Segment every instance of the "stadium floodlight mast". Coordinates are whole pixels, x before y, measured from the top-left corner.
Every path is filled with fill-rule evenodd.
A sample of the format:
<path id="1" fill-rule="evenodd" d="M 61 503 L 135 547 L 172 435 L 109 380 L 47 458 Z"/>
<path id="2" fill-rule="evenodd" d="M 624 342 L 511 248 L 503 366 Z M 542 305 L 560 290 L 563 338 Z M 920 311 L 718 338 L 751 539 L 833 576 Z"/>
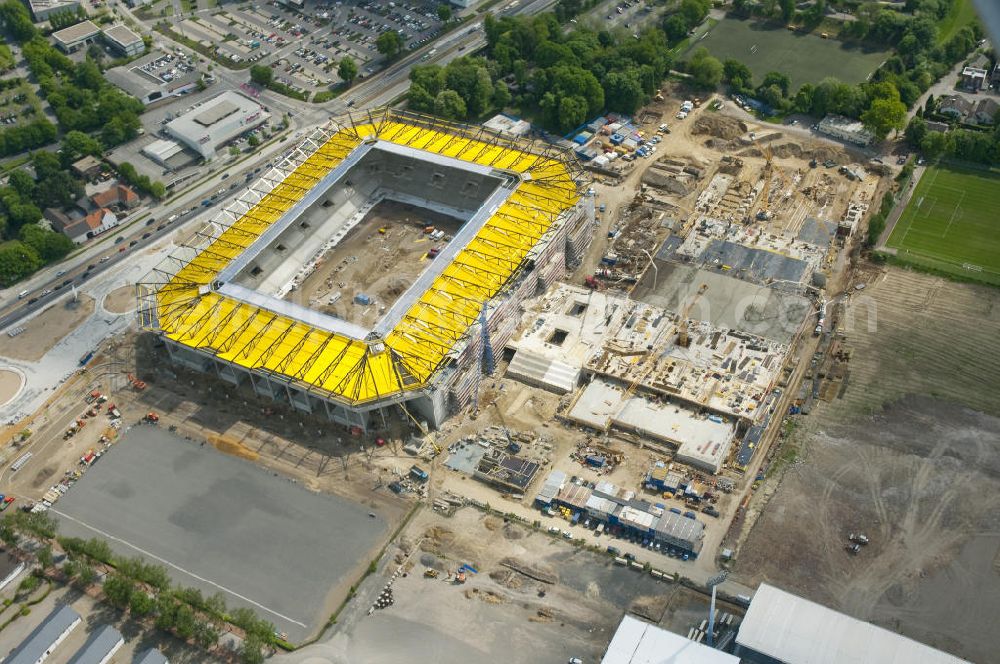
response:
<path id="1" fill-rule="evenodd" d="M 707 645 L 714 648 L 714 629 L 715 615 L 716 593 L 716 588 L 728 578 L 728 571 L 723 571 L 707 580 L 706 585 L 711 591 L 711 597 L 707 637 Z"/>

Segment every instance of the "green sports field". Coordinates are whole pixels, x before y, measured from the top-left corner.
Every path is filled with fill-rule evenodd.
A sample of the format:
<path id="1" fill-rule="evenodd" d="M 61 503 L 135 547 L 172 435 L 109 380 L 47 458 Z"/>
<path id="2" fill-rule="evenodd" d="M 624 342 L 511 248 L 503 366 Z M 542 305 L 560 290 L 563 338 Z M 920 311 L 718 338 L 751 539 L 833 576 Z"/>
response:
<path id="1" fill-rule="evenodd" d="M 887 246 L 895 248 L 900 259 L 973 279 L 1000 284 L 1000 172 L 966 169 L 949 166 L 928 168 L 919 182 L 908 204 L 887 241 Z"/>
<path id="2" fill-rule="evenodd" d="M 818 35 L 796 32 L 748 20 L 725 18 L 712 27 L 704 38 L 693 37 L 687 53 L 704 46 L 712 55 L 721 60 L 732 58 L 744 63 L 752 72 L 757 85 L 769 71 L 782 72 L 789 76 L 793 93 L 804 83 L 817 83 L 830 75 L 848 83 L 860 83 L 866 80 L 877 67 L 890 56 L 887 50 L 850 47 L 835 39 L 823 39 Z"/>

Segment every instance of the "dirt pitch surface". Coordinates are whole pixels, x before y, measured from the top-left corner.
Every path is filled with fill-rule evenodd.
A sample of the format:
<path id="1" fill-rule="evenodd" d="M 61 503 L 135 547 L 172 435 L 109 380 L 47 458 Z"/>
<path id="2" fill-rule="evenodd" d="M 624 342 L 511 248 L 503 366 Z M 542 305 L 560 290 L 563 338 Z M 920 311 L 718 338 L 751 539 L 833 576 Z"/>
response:
<path id="1" fill-rule="evenodd" d="M 289 294 L 286 298 L 360 325 L 371 326 L 376 322 L 383 307 L 389 308 L 430 264 L 427 254 L 433 248 L 443 248 L 447 243 L 445 238 L 434 242 L 423 230 L 428 224 L 444 232 L 449 239 L 462 225 L 456 219 L 425 209 L 392 201 L 382 201 L 375 206 L 345 238 L 322 258 L 322 263 L 303 283 L 298 290 Z M 369 295 L 375 303 L 367 306 L 356 304 L 353 297 L 361 294 Z M 341 295 L 331 303 L 331 297 L 337 293 Z"/>
<path id="2" fill-rule="evenodd" d="M 105 538 L 118 553 L 129 556 L 140 555 L 166 567 L 177 584 L 196 587 L 208 594 L 222 591 L 231 606 L 249 606 L 297 643 L 316 631 L 333 610 L 335 587 L 355 581 L 389 528 L 381 517 L 370 517 L 367 508 L 334 496 L 311 492 L 254 465 L 182 439 L 157 427 L 137 426 L 125 434 L 123 440 L 95 466 L 54 507 L 63 535 Z"/>
<path id="3" fill-rule="evenodd" d="M 15 397 L 19 392 L 23 383 L 23 379 L 20 374 L 10 369 L 0 368 L 0 405 L 3 405 Z"/>
<path id="4" fill-rule="evenodd" d="M 128 313 L 134 310 L 136 306 L 135 286 L 129 285 L 124 285 L 112 291 L 105 296 L 102 305 L 104 309 L 114 314 L 123 314 Z"/>
<path id="5" fill-rule="evenodd" d="M 77 302 L 70 299 L 62 300 L 50 306 L 46 310 L 19 326 L 24 328 L 23 332 L 12 338 L 4 338 L 0 351 L 0 355 L 13 359 L 28 361 L 38 361 L 64 337 L 76 328 L 95 311 L 95 303 L 92 297 L 79 294 Z"/>
<path id="6" fill-rule="evenodd" d="M 808 417 L 799 418 L 791 441 L 800 450 L 739 553 L 735 572 L 746 583 L 766 581 L 975 662 L 994 662 L 1000 638 L 994 627 L 1000 604 L 1000 405 L 1000 291 L 948 281 L 891 267 L 864 291 L 870 312 L 877 312 L 877 329 L 870 331 L 862 314 L 846 332 L 845 347 L 851 351 L 848 385 L 841 397 L 819 404 Z M 867 534 L 872 542 L 854 556 L 844 549 L 851 532 Z"/>

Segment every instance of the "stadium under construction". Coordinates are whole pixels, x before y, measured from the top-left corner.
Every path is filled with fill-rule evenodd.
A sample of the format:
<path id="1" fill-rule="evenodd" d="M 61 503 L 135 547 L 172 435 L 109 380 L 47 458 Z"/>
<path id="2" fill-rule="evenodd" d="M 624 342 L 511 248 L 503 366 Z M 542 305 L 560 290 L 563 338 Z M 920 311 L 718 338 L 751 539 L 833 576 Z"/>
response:
<path id="1" fill-rule="evenodd" d="M 383 110 L 334 120 L 316 130 L 241 195 L 215 214 L 210 224 L 161 263 L 137 286 L 139 323 L 162 336 L 174 362 L 238 385 L 250 383 L 261 396 L 286 401 L 302 412 L 325 414 L 334 422 L 367 430 L 381 425 L 388 409 L 403 405 L 407 415 L 435 426 L 471 402 L 488 347 L 502 348 L 520 322 L 520 302 L 545 290 L 581 258 L 592 235 L 593 200 L 579 193 L 585 185 L 572 155 L 552 147 L 503 137 L 486 129 L 455 125 L 411 113 Z M 455 219 L 458 228 L 437 251 L 426 256 L 427 265 L 393 302 L 359 303 L 378 306 L 379 318 L 370 327 L 295 300 L 295 290 L 309 272 L 348 237 L 359 232 L 372 209 L 387 200 Z"/>

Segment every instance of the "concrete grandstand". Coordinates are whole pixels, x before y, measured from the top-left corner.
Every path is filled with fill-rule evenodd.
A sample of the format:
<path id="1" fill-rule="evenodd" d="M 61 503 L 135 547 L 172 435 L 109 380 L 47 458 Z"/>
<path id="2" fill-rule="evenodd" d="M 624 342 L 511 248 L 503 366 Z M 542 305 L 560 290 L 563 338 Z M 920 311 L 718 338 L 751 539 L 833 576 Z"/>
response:
<path id="1" fill-rule="evenodd" d="M 565 274 L 567 260 L 580 255 L 593 210 L 592 200 L 579 197 L 580 175 L 569 153 L 500 136 L 483 128 L 463 127 L 412 114 L 385 110 L 335 121 L 317 130 L 242 196 L 217 214 L 211 227 L 156 268 L 138 288 L 140 322 L 143 327 L 163 335 L 174 361 L 235 384 L 251 383 L 259 395 L 288 401 L 301 412 L 326 414 L 332 421 L 367 430 L 392 408 L 404 404 L 405 414 L 434 426 L 469 403 L 480 371 L 481 317 L 484 311 L 489 338 L 501 348 L 518 324 L 518 305 Z M 378 307 L 379 318 L 368 326 L 296 301 L 294 294 L 304 278 L 364 224 L 370 211 L 382 201 L 394 201 L 458 220 L 457 230 L 394 301 L 361 302 Z"/>

